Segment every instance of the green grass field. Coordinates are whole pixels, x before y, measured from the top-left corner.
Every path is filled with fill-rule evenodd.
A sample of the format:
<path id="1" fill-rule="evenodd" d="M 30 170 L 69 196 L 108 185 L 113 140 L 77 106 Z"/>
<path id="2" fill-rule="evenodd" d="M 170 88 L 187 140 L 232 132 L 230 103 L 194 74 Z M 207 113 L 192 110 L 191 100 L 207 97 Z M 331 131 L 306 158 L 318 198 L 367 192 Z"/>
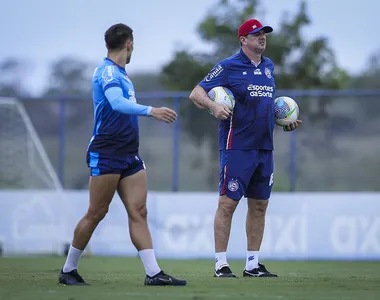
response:
<path id="1" fill-rule="evenodd" d="M 190 299 L 194 300 L 211 299 L 278 299 L 282 300 L 291 299 L 355 299 L 376 300 L 380 299 L 380 262 L 264 262 L 269 269 L 278 273 L 279 278 L 246 278 L 230 279 L 212 278 L 213 261 L 200 260 L 192 261 L 179 261 L 159 260 L 160 265 L 166 272 L 188 280 L 188 285 L 184 287 L 147 287 L 143 285 L 144 273 L 140 261 L 136 258 L 119 258 L 83 257 L 80 266 L 80 273 L 92 286 L 75 287 L 61 286 L 57 284 L 57 274 L 64 261 L 64 257 L 31 257 L 19 258 L 0 258 L 0 300 L 6 300 L 25 299 L 30 300 L 39 300 L 52 299 L 56 300 L 119 299 Z M 230 261 L 232 269 L 240 275 L 245 261 Z"/>

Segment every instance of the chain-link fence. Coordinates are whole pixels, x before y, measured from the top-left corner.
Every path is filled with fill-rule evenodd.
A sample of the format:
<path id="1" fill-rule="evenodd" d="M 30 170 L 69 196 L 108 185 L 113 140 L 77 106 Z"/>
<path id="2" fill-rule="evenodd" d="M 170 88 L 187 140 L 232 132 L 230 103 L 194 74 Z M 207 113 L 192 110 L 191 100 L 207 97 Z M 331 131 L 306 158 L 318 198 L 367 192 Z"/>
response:
<path id="1" fill-rule="evenodd" d="M 290 133 L 284 132 L 277 126 L 275 132 L 275 180 L 274 191 L 379 191 L 380 186 L 377 174 L 380 167 L 380 91 L 343 91 L 279 91 L 276 95 L 287 95 L 296 99 L 300 108 L 300 117 L 304 122 L 296 132 Z M 140 153 L 146 163 L 148 174 L 148 185 L 151 190 L 214 191 L 218 188 L 219 170 L 219 154 L 217 146 L 217 121 L 204 110 L 198 110 L 191 104 L 187 93 L 136 93 L 139 103 L 148 105 L 173 107 L 182 114 L 177 124 L 169 125 L 144 117 L 139 117 L 140 135 Z M 93 128 L 93 108 L 91 99 L 21 99 L 55 169 L 65 188 L 70 189 L 87 188 L 89 172 L 85 160 L 85 154 Z M 1 140 L 2 145 L 8 141 Z"/>

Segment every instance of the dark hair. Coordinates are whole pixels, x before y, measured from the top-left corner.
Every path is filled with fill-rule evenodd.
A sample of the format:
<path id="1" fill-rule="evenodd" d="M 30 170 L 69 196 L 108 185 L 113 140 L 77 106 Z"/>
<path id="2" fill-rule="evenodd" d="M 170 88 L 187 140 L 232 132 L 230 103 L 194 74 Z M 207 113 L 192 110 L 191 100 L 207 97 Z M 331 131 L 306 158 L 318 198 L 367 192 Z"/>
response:
<path id="1" fill-rule="evenodd" d="M 133 30 L 128 26 L 124 24 L 119 23 L 119 24 L 112 25 L 105 33 L 104 37 L 105 39 L 107 49 L 112 50 L 116 50 L 121 49 L 124 47 L 127 40 L 133 40 Z"/>

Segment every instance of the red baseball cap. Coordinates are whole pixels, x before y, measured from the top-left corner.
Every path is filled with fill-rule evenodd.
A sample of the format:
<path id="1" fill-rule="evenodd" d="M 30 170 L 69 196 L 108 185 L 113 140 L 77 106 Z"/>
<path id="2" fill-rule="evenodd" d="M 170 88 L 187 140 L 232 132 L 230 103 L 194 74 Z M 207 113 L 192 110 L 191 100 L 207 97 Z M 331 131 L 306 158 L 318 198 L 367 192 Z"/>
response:
<path id="1" fill-rule="evenodd" d="M 260 21 L 259 21 L 256 19 L 250 19 L 246 21 L 239 27 L 238 33 L 238 37 L 243 36 L 245 36 L 249 34 L 253 34 L 261 30 L 262 30 L 266 33 L 269 33 L 273 31 L 273 28 L 269 26 L 263 26 Z"/>

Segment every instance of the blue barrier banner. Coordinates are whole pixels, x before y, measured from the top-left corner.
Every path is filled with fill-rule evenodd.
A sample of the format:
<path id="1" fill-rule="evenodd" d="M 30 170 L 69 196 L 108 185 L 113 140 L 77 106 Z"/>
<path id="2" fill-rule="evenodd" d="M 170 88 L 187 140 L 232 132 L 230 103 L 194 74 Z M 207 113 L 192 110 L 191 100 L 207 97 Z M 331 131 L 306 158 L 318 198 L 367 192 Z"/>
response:
<path id="1" fill-rule="evenodd" d="M 265 232 L 261 252 L 262 259 L 297 260 L 322 259 L 347 260 L 380 260 L 380 193 L 273 193 L 267 212 Z M 64 244 L 71 242 L 74 227 L 87 210 L 88 200 L 88 191 L 66 191 L 62 193 L 47 191 L 0 191 L 0 242 L 3 246 L 5 255 L 47 253 L 62 253 Z M 213 259 L 214 251 L 213 222 L 218 198 L 217 193 L 183 193 L 149 192 L 148 197 L 148 221 L 152 234 L 156 253 L 159 258 L 186 259 L 202 258 Z M 129 239 L 128 218 L 124 207 L 116 194 L 108 214 L 96 230 L 89 246 L 90 251 L 95 255 L 112 255 L 135 256 L 137 252 Z M 229 259 L 244 259 L 246 252 L 246 242 L 245 223 L 247 207 L 247 199 L 241 199 L 233 218 L 231 234 L 227 254 Z"/>

